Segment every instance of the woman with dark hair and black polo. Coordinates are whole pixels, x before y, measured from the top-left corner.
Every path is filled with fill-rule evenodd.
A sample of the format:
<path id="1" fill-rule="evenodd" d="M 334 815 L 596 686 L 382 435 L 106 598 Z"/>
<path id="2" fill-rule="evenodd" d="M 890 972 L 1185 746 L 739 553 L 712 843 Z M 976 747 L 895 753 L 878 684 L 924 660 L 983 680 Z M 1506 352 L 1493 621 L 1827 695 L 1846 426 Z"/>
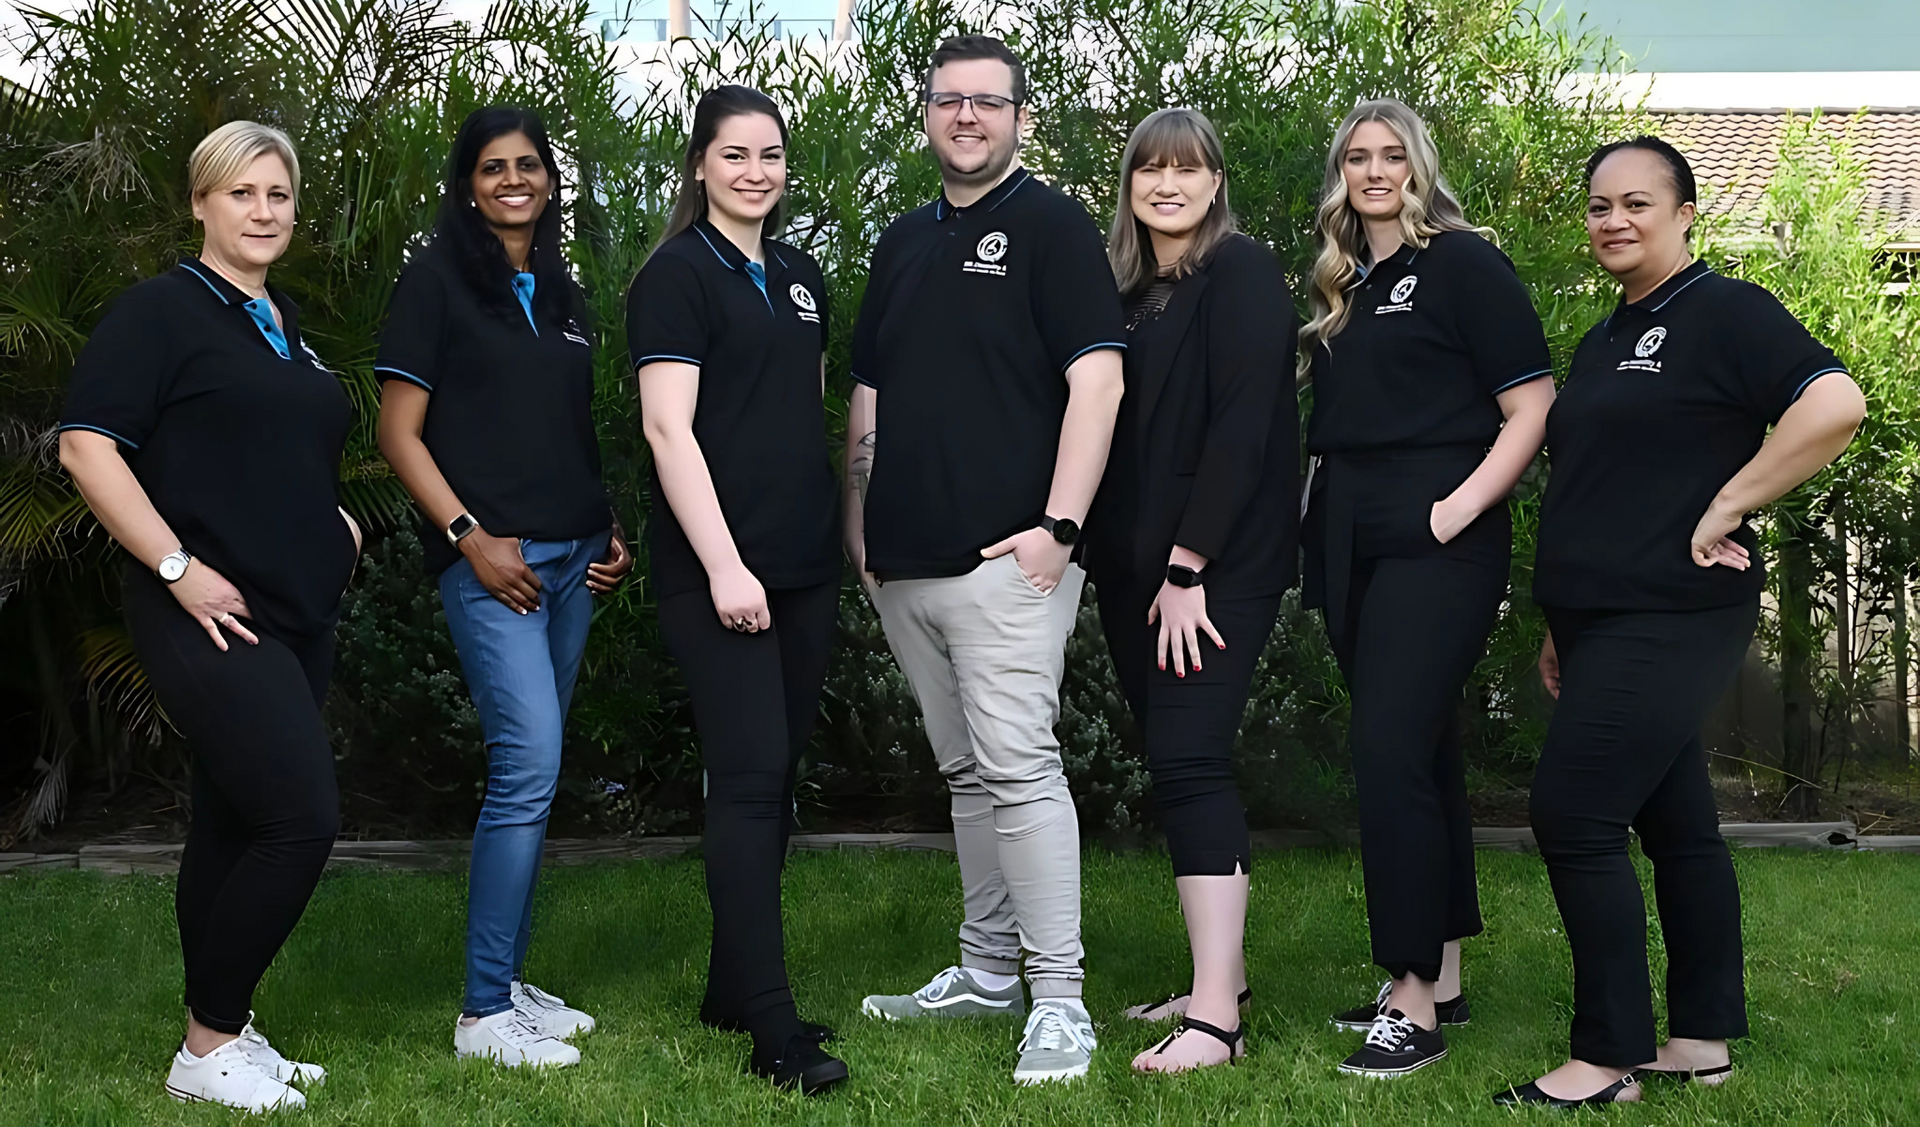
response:
<path id="1" fill-rule="evenodd" d="M 1235 230 L 1221 145 L 1212 124 L 1194 109 L 1170 108 L 1151 114 L 1136 127 L 1125 151 L 1109 253 L 1127 310 L 1126 382 L 1106 473 L 1088 519 L 1086 558 L 1115 668 L 1144 743 L 1193 955 L 1192 991 L 1154 1006 L 1136 1007 L 1130 1016 L 1181 1019 L 1174 1032 L 1132 1062 L 1139 1072 L 1175 1072 L 1232 1062 L 1246 1052 L 1238 1007 L 1246 985 L 1244 943 L 1251 856 L 1245 813 L 1232 776 L 1231 757 L 1255 669 L 1277 617 L 1281 595 L 1294 582 L 1298 544 L 1298 417 L 1292 378 L 1295 322 L 1283 268 L 1271 252 Z"/>
<path id="2" fill-rule="evenodd" d="M 1339 1066 L 1344 1073 L 1402 1076 L 1446 1055 L 1440 1024 L 1463 1024 L 1469 1015 L 1460 982 L 1460 940 L 1481 932 L 1459 720 L 1464 688 L 1493 628 L 1511 570 L 1511 519 L 1505 499 L 1538 452 L 1554 390 L 1545 333 L 1511 261 L 1467 220 L 1440 172 L 1437 150 L 1421 118 L 1399 101 L 1362 102 L 1342 123 L 1330 152 L 1318 222 L 1321 250 L 1312 272 L 1313 319 L 1303 328 L 1301 367 L 1312 375 L 1313 405 L 1306 442 L 1316 461 L 1305 524 L 1307 604 L 1320 606 L 1351 697 L 1350 745 L 1359 801 L 1363 865 L 1374 960 L 1390 977 L 1375 1001 L 1335 1015 L 1335 1025 L 1368 1033 L 1366 1043 Z"/>
<path id="3" fill-rule="evenodd" d="M 345 391 L 300 336 L 297 307 L 265 279 L 291 240 L 300 180 L 298 160 L 285 133 L 238 120 L 214 130 L 193 150 L 188 167 L 193 215 L 205 227 L 202 253 L 122 293 L 76 360 L 60 425 L 60 458 L 99 522 L 128 555 L 121 595 L 135 649 L 160 705 L 192 747 L 192 817 L 175 895 L 184 968 L 187 1031 L 165 1084 L 173 1098 L 259 1111 L 305 1106 L 293 1084 L 320 1082 L 324 1069 L 284 1059 L 251 1024 L 253 991 L 306 907 L 339 829 L 334 760 L 321 710 L 331 673 L 339 602 L 357 559 L 360 531 L 338 506 L 338 470 L 353 413 Z"/>
<path id="4" fill-rule="evenodd" d="M 811 734 L 837 615 L 842 565 L 838 541 L 837 486 L 827 459 L 823 394 L 829 307 L 822 273 L 812 256 L 775 239 L 787 180 L 787 127 L 775 102 L 755 90 L 729 84 L 705 93 L 696 107 L 678 199 L 659 243 L 634 281 L 628 297 L 628 338 L 654 470 L 649 544 L 661 629 L 689 687 L 707 774 L 704 858 L 714 928 L 702 1022 L 752 1034 L 751 1071 L 783 1087 L 818 1094 L 847 1079 L 847 1066 L 819 1047 L 832 1032 L 799 1020 L 785 967 L 780 886 L 797 766 Z"/>
<path id="5" fill-rule="evenodd" d="M 432 239 L 408 263 L 393 291 L 376 369 L 382 383 L 379 445 L 426 519 L 423 543 L 482 726 L 490 768 L 471 858 L 465 997 L 455 1035 L 456 1053 L 516 1065 L 573 1065 L 580 1053 L 562 1039 L 594 1028 L 592 1018 L 522 980 L 542 847 L 560 768 L 565 718 L 592 617 L 592 597 L 615 589 L 633 565 L 607 504 L 590 406 L 593 393 L 592 345 L 581 323 L 583 305 L 562 254 L 560 176 L 543 125 L 531 110 L 494 106 L 469 114 L 456 137 Z"/>
<path id="6" fill-rule="evenodd" d="M 1619 305 L 1583 338 L 1547 426 L 1552 468 L 1542 514 L 1533 592 L 1550 628 L 1540 660 L 1543 681 L 1557 702 L 1531 792 L 1531 820 L 1563 920 L 1575 968 L 1570 1061 L 1537 1080 L 1494 1096 L 1497 1103 L 1602 1104 L 1639 1098 L 1638 1079 L 1651 1076 L 1718 1085 L 1731 1071 L 1727 1040 L 1746 1035 L 1739 894 L 1734 868 L 1722 836 L 1699 728 L 1733 682 L 1754 633 L 1764 581 L 1756 537 L 1744 517 L 1795 489 L 1842 454 L 1865 414 L 1865 401 L 1839 360 L 1762 287 L 1720 276 L 1689 250 L 1697 188 L 1686 159 L 1663 140 L 1644 136 L 1597 150 L 1587 165 L 1587 229 L 1595 259 L 1622 285 Z M 1657 1048 L 1649 978 L 1644 899 L 1627 847 L 1630 827 L 1652 863 L 1667 966 L 1668 1041 Z"/>

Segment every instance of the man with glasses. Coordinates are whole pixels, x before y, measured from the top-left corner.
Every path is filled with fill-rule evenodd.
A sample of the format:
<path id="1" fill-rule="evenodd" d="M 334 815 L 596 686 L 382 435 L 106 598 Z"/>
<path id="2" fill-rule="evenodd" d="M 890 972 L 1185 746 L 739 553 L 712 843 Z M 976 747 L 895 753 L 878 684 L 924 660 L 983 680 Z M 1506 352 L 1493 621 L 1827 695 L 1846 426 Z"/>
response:
<path id="1" fill-rule="evenodd" d="M 1076 816 L 1053 731 L 1068 639 L 1085 577 L 1070 556 L 1102 474 L 1122 390 L 1123 315 L 1100 232 L 1083 207 L 1014 165 L 1027 113 L 1024 68 L 1002 40 L 963 35 L 935 50 L 923 89 L 925 129 L 942 173 L 943 196 L 892 223 L 877 245 L 855 334 L 848 456 L 847 541 L 921 710 L 949 792 L 965 898 L 960 960 L 913 994 L 866 997 L 863 1012 L 889 1019 L 1025 1014 L 1021 957 L 1033 999 L 1013 1079 L 1024 1084 L 1084 1076 L 1096 1041 L 1081 995 L 1079 843 Z"/>

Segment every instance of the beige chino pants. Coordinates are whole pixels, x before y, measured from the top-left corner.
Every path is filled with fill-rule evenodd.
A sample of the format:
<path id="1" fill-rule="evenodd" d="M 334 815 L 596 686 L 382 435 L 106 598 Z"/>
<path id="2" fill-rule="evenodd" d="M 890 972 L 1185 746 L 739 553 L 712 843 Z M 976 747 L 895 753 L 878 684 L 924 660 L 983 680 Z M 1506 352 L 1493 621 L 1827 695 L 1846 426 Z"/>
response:
<path id="1" fill-rule="evenodd" d="M 873 592 L 888 642 L 920 706 L 939 769 L 947 781 L 965 897 L 965 918 L 959 933 L 963 966 L 1005 974 L 1020 974 L 1023 948 L 1031 994 L 1038 997 L 1079 997 L 1083 983 L 1078 823 L 1053 728 L 1058 719 L 1065 642 L 1072 632 L 1085 575 L 1072 564 L 1051 594 L 1035 590 L 1010 554 L 988 561 L 964 577 L 889 581 Z"/>

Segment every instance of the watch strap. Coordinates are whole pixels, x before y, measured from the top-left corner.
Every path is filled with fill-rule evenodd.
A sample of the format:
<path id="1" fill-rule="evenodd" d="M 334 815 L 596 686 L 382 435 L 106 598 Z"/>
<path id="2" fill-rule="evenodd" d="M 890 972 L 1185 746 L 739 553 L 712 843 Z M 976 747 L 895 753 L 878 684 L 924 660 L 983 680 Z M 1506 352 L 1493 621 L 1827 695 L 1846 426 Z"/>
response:
<path id="1" fill-rule="evenodd" d="M 1169 564 L 1167 570 L 1166 581 L 1173 586 L 1184 588 L 1189 588 L 1202 586 L 1204 582 L 1202 572 L 1180 564 Z"/>

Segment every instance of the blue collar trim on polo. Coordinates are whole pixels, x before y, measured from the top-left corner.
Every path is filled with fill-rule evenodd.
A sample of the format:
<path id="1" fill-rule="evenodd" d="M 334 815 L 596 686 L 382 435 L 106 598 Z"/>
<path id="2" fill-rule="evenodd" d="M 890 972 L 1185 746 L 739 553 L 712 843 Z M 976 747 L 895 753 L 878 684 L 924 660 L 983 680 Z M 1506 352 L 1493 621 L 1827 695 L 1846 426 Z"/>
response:
<path id="1" fill-rule="evenodd" d="M 1624 309 L 1631 308 L 1650 313 L 1659 311 L 1681 292 L 1702 278 L 1715 272 L 1704 259 L 1696 259 L 1690 265 L 1674 275 L 1638 302 L 1628 303 L 1624 298 L 1624 294 L 1606 320 L 1609 330 Z"/>
<path id="2" fill-rule="evenodd" d="M 965 208 L 957 207 L 949 202 L 943 193 L 935 202 L 936 220 L 941 221 L 956 213 L 974 210 L 993 211 L 1029 180 L 1032 175 L 1022 167 L 1018 167 L 984 196 Z"/>
<path id="3" fill-rule="evenodd" d="M 744 274 L 752 280 L 767 303 L 770 312 L 774 312 L 768 286 L 768 273 L 765 265 L 753 261 L 706 219 L 701 219 L 691 228 L 707 245 L 720 261 L 732 271 Z M 784 270 L 787 266 L 786 261 L 770 243 L 762 239 L 762 249 L 769 262 L 777 261 Z"/>
<path id="4" fill-rule="evenodd" d="M 269 345 L 283 359 L 291 359 L 290 345 L 283 329 L 274 316 L 274 307 L 278 306 L 284 316 L 294 309 L 291 302 L 270 288 L 268 297 L 247 299 L 245 293 L 223 276 L 196 259 L 190 257 L 181 259 L 179 266 L 199 279 L 227 305 L 238 305 L 246 311 Z"/>
<path id="5" fill-rule="evenodd" d="M 511 282 L 512 288 L 526 316 L 530 326 L 538 337 L 538 329 L 533 310 L 533 302 L 536 286 L 536 277 L 530 273 L 523 272 L 515 274 Z"/>

